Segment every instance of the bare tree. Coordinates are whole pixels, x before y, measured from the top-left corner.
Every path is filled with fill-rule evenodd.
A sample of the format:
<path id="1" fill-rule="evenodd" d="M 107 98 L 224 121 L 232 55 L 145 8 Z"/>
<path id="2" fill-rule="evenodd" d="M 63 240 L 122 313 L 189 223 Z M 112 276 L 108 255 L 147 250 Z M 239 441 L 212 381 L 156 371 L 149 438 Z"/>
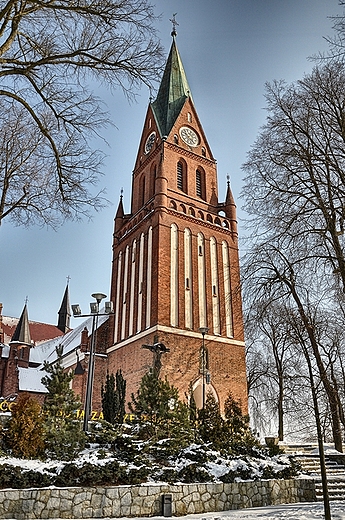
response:
<path id="1" fill-rule="evenodd" d="M 319 393 L 317 381 L 320 381 L 329 405 L 333 439 L 337 450 L 342 452 L 342 440 L 340 399 L 337 387 L 327 369 L 327 365 L 322 355 L 317 319 L 316 296 L 312 290 L 320 291 L 320 284 L 311 284 L 308 272 L 303 266 L 301 259 L 289 260 L 276 246 L 263 241 L 247 254 L 245 275 L 248 284 L 252 289 L 256 301 L 264 300 L 268 297 L 272 303 L 282 301 L 289 310 L 286 314 L 286 321 L 289 326 L 290 340 L 300 347 L 307 365 L 309 385 L 311 392 L 319 449 L 325 509 L 325 518 L 330 519 L 330 514 L 321 419 Z M 292 258 L 294 252 L 290 251 Z"/>
<path id="2" fill-rule="evenodd" d="M 284 421 L 285 411 L 295 405 L 296 393 L 300 393 L 300 386 L 299 381 L 303 375 L 301 375 L 301 357 L 292 340 L 290 331 L 291 326 L 287 317 L 288 309 L 282 304 L 271 300 L 265 301 L 254 302 L 247 311 L 245 327 L 246 333 L 249 398 L 256 403 L 256 416 L 260 411 L 264 416 L 264 422 L 270 425 L 270 418 L 275 418 L 279 441 L 284 441 Z"/>
<path id="3" fill-rule="evenodd" d="M 44 2 L 36 0 L 7 0 L 0 5 L 0 221 L 8 217 L 17 225 L 36 223 L 54 226 L 67 218 L 71 219 L 90 214 L 90 210 L 99 208 L 106 202 L 101 193 L 93 194 L 89 188 L 97 183 L 103 158 L 100 152 L 92 148 L 91 141 L 109 121 L 99 99 L 93 95 L 89 86 L 92 81 L 123 89 L 125 95 L 131 97 L 142 83 L 151 86 L 158 76 L 162 63 L 162 50 L 154 29 L 155 16 L 149 0 L 49 0 Z"/>
<path id="4" fill-rule="evenodd" d="M 320 268 L 322 263 L 331 286 L 335 284 L 334 273 L 338 273 L 340 285 L 345 289 L 344 227 L 345 211 L 345 68 L 341 62 L 328 62 L 316 68 L 301 81 L 289 86 L 282 82 L 267 83 L 267 102 L 268 114 L 267 121 L 251 151 L 247 162 L 244 166 L 246 173 L 246 185 L 243 191 L 246 202 L 246 210 L 254 216 L 252 223 L 256 231 L 272 234 L 279 242 L 279 247 L 285 250 L 299 249 L 302 255 L 314 258 Z"/>
<path id="5" fill-rule="evenodd" d="M 318 325 L 318 306 L 323 305 L 326 299 L 327 286 L 322 292 L 321 280 L 315 284 L 316 274 L 312 269 L 312 263 L 303 258 L 306 263 L 304 267 L 298 251 L 289 251 L 289 256 L 274 244 L 262 243 L 247 254 L 244 273 L 255 294 L 255 298 L 259 301 L 268 297 L 277 302 L 281 300 L 289 308 L 298 315 L 300 323 L 305 332 L 305 341 L 309 346 L 311 355 L 315 361 L 322 384 L 329 403 L 332 425 L 332 431 L 335 447 L 338 451 L 342 451 L 342 435 L 341 420 L 343 412 L 337 386 L 335 386 L 328 368 L 327 360 L 322 356 L 322 347 Z"/>

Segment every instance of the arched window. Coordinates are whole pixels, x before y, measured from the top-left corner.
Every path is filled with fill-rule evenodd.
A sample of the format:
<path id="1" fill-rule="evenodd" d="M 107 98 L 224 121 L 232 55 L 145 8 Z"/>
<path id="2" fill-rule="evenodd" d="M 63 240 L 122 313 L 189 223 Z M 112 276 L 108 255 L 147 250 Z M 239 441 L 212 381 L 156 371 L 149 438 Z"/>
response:
<path id="1" fill-rule="evenodd" d="M 205 200 L 206 199 L 205 188 L 205 175 L 204 170 L 199 167 L 196 171 L 196 195 L 201 198 Z"/>
<path id="2" fill-rule="evenodd" d="M 187 192 L 186 172 L 186 166 L 184 162 L 180 161 L 178 161 L 177 166 L 177 188 L 183 192 Z"/>

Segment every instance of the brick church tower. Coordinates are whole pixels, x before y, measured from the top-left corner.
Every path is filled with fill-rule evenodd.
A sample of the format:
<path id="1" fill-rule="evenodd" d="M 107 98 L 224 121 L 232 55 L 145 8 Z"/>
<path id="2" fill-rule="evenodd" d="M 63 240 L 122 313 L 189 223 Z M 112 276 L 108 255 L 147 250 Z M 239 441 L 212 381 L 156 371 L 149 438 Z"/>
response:
<path id="1" fill-rule="evenodd" d="M 229 391 L 241 401 L 243 409 L 247 411 L 247 392 L 243 324 L 239 286 L 239 266 L 236 209 L 229 183 L 224 203 L 218 201 L 217 166 L 196 111 L 186 76 L 176 44 L 176 34 L 173 29 L 171 49 L 156 100 L 149 104 L 133 173 L 131 210 L 129 214 L 125 213 L 121 196 L 115 219 L 111 295 L 114 306 L 111 328 L 113 343 L 108 349 L 109 373 L 121 368 L 127 383 L 128 399 L 147 370 L 154 366 L 178 389 L 182 398 L 192 390 L 197 404 L 201 408 L 208 392 L 212 392 L 222 408 Z"/>

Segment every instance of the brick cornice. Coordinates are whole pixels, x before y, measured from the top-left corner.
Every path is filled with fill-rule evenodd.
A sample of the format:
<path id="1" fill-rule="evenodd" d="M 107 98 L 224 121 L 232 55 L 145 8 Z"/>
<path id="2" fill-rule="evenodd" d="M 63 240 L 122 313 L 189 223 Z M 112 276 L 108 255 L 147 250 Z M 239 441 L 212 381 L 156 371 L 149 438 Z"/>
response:
<path id="1" fill-rule="evenodd" d="M 173 143 L 167 142 L 166 141 L 166 146 L 173 151 L 178 154 L 184 156 L 188 158 L 191 158 L 205 165 L 205 166 L 216 165 L 216 161 L 213 159 L 208 158 L 201 155 L 185 149 Z"/>
<path id="2" fill-rule="evenodd" d="M 110 346 L 107 350 L 107 354 L 108 354 L 127 345 L 132 343 L 133 341 L 142 340 L 147 337 L 147 336 L 157 332 L 163 332 L 181 336 L 186 337 L 184 336 L 200 339 L 201 335 L 199 331 L 187 330 L 158 324 L 137 334 Z M 207 334 L 207 340 L 230 345 L 237 346 L 245 347 L 245 342 L 222 336 Z"/>

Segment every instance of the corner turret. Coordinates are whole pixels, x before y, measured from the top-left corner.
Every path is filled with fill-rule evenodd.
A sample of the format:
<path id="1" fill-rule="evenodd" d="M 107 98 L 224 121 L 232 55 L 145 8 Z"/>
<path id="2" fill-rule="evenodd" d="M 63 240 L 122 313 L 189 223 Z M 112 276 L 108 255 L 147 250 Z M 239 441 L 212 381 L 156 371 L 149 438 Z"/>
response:
<path id="1" fill-rule="evenodd" d="M 237 217 L 236 206 L 230 185 L 230 181 L 228 176 L 226 199 L 224 205 L 224 210 L 227 217 L 230 221 L 231 230 L 233 234 L 238 234 L 237 221 Z"/>
<path id="2" fill-rule="evenodd" d="M 120 199 L 115 217 L 115 227 L 114 229 L 115 233 L 122 227 L 123 223 L 124 213 L 123 203 L 123 199 L 122 190 L 121 193 Z"/>

